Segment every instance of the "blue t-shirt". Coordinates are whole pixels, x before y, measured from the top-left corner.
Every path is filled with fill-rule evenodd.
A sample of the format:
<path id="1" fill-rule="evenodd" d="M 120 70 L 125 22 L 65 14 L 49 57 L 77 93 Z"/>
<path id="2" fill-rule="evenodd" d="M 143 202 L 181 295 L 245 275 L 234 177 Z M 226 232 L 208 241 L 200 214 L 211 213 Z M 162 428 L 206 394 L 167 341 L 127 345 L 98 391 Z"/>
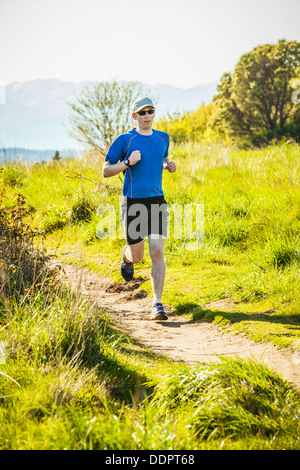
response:
<path id="1" fill-rule="evenodd" d="M 110 147 L 106 156 L 105 160 L 111 164 L 115 164 L 126 157 L 128 158 L 133 151 L 138 150 L 141 152 L 141 159 L 137 163 L 126 170 L 125 175 L 123 189 L 123 195 L 132 198 L 144 198 L 158 196 L 163 196 L 162 183 L 163 161 L 168 156 L 169 142 L 169 137 L 167 133 L 153 129 L 152 135 L 147 136 L 139 134 L 135 129 L 133 129 L 126 133 L 119 135 Z"/>

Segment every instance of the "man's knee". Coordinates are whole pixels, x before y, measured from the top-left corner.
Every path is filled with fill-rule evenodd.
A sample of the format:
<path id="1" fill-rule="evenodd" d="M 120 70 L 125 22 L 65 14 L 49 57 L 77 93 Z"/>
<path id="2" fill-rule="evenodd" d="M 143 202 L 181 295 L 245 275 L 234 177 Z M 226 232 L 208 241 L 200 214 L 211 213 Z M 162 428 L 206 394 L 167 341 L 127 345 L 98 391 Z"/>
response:
<path id="1" fill-rule="evenodd" d="M 160 246 L 152 246 L 150 250 L 150 256 L 152 261 L 162 261 L 164 258 L 164 249 Z"/>

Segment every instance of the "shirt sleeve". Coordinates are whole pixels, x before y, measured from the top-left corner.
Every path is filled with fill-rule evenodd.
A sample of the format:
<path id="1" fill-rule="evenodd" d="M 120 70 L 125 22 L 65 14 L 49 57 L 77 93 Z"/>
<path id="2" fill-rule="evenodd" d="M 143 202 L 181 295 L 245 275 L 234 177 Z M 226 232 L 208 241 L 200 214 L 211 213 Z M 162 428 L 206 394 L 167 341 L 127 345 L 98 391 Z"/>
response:
<path id="1" fill-rule="evenodd" d="M 165 153 L 164 158 L 167 158 L 169 153 L 169 136 L 170 135 L 166 134 L 166 149 Z"/>
<path id="2" fill-rule="evenodd" d="M 105 161 L 109 161 L 110 164 L 115 164 L 119 162 L 120 160 L 124 155 L 124 151 L 123 140 L 121 136 L 118 136 L 114 142 L 111 145 L 108 150 L 106 157 L 105 156 Z"/>

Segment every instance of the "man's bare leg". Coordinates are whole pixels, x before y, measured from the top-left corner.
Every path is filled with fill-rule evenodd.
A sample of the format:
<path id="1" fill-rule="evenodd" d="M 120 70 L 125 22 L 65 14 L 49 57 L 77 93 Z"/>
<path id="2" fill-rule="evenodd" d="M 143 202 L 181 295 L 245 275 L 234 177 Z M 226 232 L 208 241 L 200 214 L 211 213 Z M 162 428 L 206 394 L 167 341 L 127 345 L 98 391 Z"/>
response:
<path id="1" fill-rule="evenodd" d="M 149 251 L 152 262 L 151 275 L 151 279 L 153 294 L 153 304 L 156 302 L 161 302 L 162 295 L 163 291 L 166 267 L 164 252 L 165 238 L 161 235 L 149 235 Z"/>
<path id="2" fill-rule="evenodd" d="M 129 282 L 133 280 L 134 274 L 134 263 L 139 263 L 143 259 L 144 253 L 144 240 L 136 244 L 130 245 L 125 245 L 123 249 L 122 256 L 122 260 L 120 268 L 121 274 L 125 281 Z"/>
<path id="3" fill-rule="evenodd" d="M 144 256 L 144 240 L 141 240 L 141 241 L 135 244 L 131 245 L 127 245 L 127 247 L 124 253 L 125 257 L 127 261 L 133 263 L 137 263 L 141 262 Z"/>

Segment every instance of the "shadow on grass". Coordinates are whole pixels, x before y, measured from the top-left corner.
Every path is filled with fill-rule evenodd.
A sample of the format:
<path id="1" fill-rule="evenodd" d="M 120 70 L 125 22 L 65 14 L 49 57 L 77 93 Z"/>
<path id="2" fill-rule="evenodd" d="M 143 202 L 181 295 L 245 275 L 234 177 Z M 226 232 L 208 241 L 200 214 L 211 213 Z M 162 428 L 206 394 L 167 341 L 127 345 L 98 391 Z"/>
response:
<path id="1" fill-rule="evenodd" d="M 279 315 L 272 311 L 257 313 L 251 313 L 239 311 L 226 311 L 219 309 L 214 310 L 201 307 L 201 306 L 195 303 L 188 303 L 185 305 L 180 305 L 180 307 L 174 309 L 174 313 L 178 315 L 183 314 L 187 314 L 191 315 L 191 321 L 205 320 L 212 323 L 217 317 L 221 317 L 225 320 L 232 324 L 247 321 L 263 322 L 286 325 L 298 325 L 300 329 L 300 314 L 290 315 Z"/>
<path id="2" fill-rule="evenodd" d="M 144 385 L 150 380 L 143 371 L 145 362 L 146 361 L 154 358 L 154 354 L 142 348 L 139 343 L 134 341 L 122 332 L 107 324 L 105 325 L 102 338 L 99 338 L 99 333 L 89 338 L 89 346 L 83 352 L 82 358 L 84 366 L 90 368 L 96 367 L 99 379 L 103 382 L 111 398 L 121 401 L 128 404 L 136 403 L 151 395 L 153 391 L 153 387 Z"/>

